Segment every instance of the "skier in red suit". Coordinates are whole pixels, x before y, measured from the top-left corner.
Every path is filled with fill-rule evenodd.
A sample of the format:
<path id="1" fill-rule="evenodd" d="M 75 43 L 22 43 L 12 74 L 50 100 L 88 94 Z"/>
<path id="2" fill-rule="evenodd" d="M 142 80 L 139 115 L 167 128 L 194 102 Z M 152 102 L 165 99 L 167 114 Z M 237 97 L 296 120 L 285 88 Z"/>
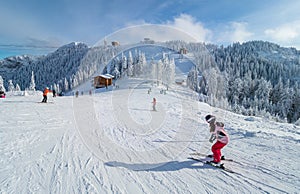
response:
<path id="1" fill-rule="evenodd" d="M 224 124 L 221 122 L 216 122 L 216 117 L 212 115 L 207 115 L 205 118 L 206 120 L 209 124 L 210 128 L 211 136 L 209 140 L 212 144 L 214 141 L 214 140 L 218 140 L 213 145 L 211 149 L 213 153 L 213 157 L 214 159 L 210 162 L 216 165 L 221 165 L 221 162 L 220 164 L 222 154 L 221 153 L 221 149 L 228 144 L 229 140 L 229 136 L 228 135 L 224 129 Z"/>

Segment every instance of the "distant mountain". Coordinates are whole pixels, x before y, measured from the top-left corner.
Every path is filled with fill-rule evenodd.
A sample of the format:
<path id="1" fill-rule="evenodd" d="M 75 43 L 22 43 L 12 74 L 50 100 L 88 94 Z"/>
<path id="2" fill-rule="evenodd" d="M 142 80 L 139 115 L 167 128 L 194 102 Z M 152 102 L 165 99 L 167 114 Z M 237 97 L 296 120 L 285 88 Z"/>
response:
<path id="1" fill-rule="evenodd" d="M 35 59 L 35 57 L 26 55 L 21 55 L 23 56 L 17 56 L 5 58 L 4 60 L 0 60 L 0 75 L 4 77 L 12 77 L 17 70 L 24 66 L 27 66 L 31 64 Z"/>
<path id="2" fill-rule="evenodd" d="M 235 45 L 238 50 L 251 51 L 255 54 L 256 52 L 258 57 L 268 59 L 266 60 L 285 62 L 289 61 L 290 62 L 299 62 L 300 56 L 300 51 L 299 51 L 294 48 L 290 48 L 282 47 L 276 44 L 264 41 L 252 41 L 241 44 L 235 44 Z"/>
<path id="3" fill-rule="evenodd" d="M 105 49 L 101 47 L 88 48 L 87 44 L 73 42 L 57 49 L 56 51 L 45 56 L 34 57 L 26 56 L 27 55 L 6 58 L 0 61 L 0 75 L 3 76 L 5 88 L 8 84 L 8 80 L 13 80 L 13 84 L 19 84 L 22 90 L 23 90 L 29 86 L 32 70 L 34 73 L 36 85 L 36 89 L 42 90 L 45 86 L 57 88 L 63 91 L 70 89 L 73 85 L 77 85 L 84 80 L 91 76 L 96 70 L 97 63 L 102 63 L 107 59 L 103 56 L 106 51 L 109 58 L 113 55 L 110 51 L 114 49 L 112 48 Z"/>
<path id="4" fill-rule="evenodd" d="M 29 84 L 32 70 L 34 72 L 37 89 L 43 89 L 43 87 L 58 84 L 62 90 L 65 90 L 66 81 L 69 89 L 76 84 L 71 82 L 79 84 L 94 73 L 99 70 L 100 64 L 103 68 L 103 63 L 107 62 L 120 52 L 125 47 L 97 47 L 89 48 L 86 44 L 73 42 L 57 49 L 56 51 L 45 56 L 40 56 L 36 57 L 27 55 L 11 57 L 0 60 L 0 74 L 4 80 L 4 84 L 7 88 L 8 80 L 12 79 L 14 84 L 18 83 L 21 87 L 21 89 L 25 89 Z M 244 65 L 247 66 L 257 65 L 257 63 L 263 64 L 267 67 L 270 63 L 269 69 L 276 69 L 272 67 L 285 64 L 285 68 L 289 67 L 292 72 L 284 76 L 289 76 L 293 75 L 293 79 L 300 79 L 300 73 L 298 69 L 295 65 L 299 67 L 300 56 L 300 52 L 293 48 L 285 48 L 273 43 L 258 41 L 252 41 L 241 44 L 237 43 L 226 47 L 219 47 L 215 45 L 205 45 L 201 43 L 186 43 L 182 41 L 172 41 L 161 44 L 178 52 L 183 47 L 187 49 L 189 53 L 195 53 L 195 63 L 199 62 L 201 72 L 209 66 L 217 66 L 222 71 L 229 71 L 229 66 L 238 68 Z M 153 53 L 157 53 L 157 51 L 149 51 L 149 46 L 146 51 L 141 45 L 134 49 L 145 53 L 148 63 L 152 57 Z M 272 75 L 274 78 L 274 72 L 267 72 L 266 79 L 273 82 L 278 80 L 279 75 L 276 76 L 276 79 L 269 77 Z M 211 59 L 204 60 L 203 53 L 210 56 Z M 160 52 L 163 52 L 163 47 Z"/>
<path id="5" fill-rule="evenodd" d="M 208 96 L 213 99 L 208 100 L 223 108 L 227 108 L 236 112 L 246 115 L 265 115 L 266 112 L 274 116 L 279 120 L 283 120 L 287 122 L 296 122 L 300 117 L 300 52 L 293 48 L 285 48 L 273 43 L 261 41 L 252 41 L 241 44 L 237 43 L 226 47 L 211 47 L 210 52 L 214 59 L 211 65 L 215 67 L 217 77 L 220 81 L 214 81 L 208 82 L 207 86 L 213 93 L 208 92 Z M 205 74 L 207 79 L 215 72 L 211 70 Z"/>
<path id="6" fill-rule="evenodd" d="M 46 86 L 50 86 L 59 91 L 67 91 L 87 81 L 96 73 L 101 73 L 105 72 L 114 73 L 121 73 L 124 69 L 128 71 L 128 55 L 126 64 L 122 59 L 122 52 L 127 56 L 130 47 L 135 47 L 135 50 L 144 54 L 138 54 L 135 62 L 130 64 L 140 64 L 139 62 L 146 61 L 151 64 L 151 58 L 156 60 L 159 55 L 157 51 L 164 52 L 170 49 L 176 53 L 182 49 L 187 50 L 187 54 L 182 54 L 194 62 L 194 66 L 189 65 L 190 71 L 187 78 L 188 86 L 200 94 L 200 99 L 212 105 L 247 115 L 269 114 L 287 122 L 294 122 L 298 120 L 300 116 L 300 51 L 293 48 L 285 48 L 273 43 L 261 41 L 252 41 L 241 44 L 237 43 L 225 47 L 210 44 L 198 43 L 188 43 L 181 41 L 170 41 L 163 43 L 155 43 L 160 49 L 149 47 L 146 48 L 143 44 L 122 46 L 99 46 L 90 48 L 83 43 L 71 43 L 58 48 L 56 51 L 45 56 L 34 57 L 28 56 L 22 56 L 10 57 L 0 61 L 0 74 L 3 78 L 5 88 L 8 84 L 8 80 L 12 80 L 14 84 L 19 84 L 22 90 L 29 87 L 32 71 L 34 73 L 36 89 L 42 90 Z M 107 70 L 107 64 L 112 65 Z M 169 49 L 163 49 L 164 46 Z"/>
<path id="7" fill-rule="evenodd" d="M 49 86 L 53 84 L 63 80 L 65 78 L 70 76 L 75 73 L 78 69 L 81 60 L 85 55 L 88 51 L 87 45 L 80 43 L 71 43 L 61 47 L 54 52 L 47 55 L 39 58 L 31 62 L 31 65 L 24 65 L 20 68 L 16 70 L 15 74 L 10 78 L 16 83 L 20 83 L 21 88 L 24 88 L 28 86 L 30 76 L 32 71 L 33 71 L 35 75 L 36 87 L 40 90 L 46 86 Z"/>
<path id="8" fill-rule="evenodd" d="M 285 83 L 289 79 L 290 81 L 295 79 L 300 78 L 300 52 L 294 48 L 285 48 L 273 43 L 261 41 L 252 41 L 241 44 L 237 43 L 227 47 L 215 48 L 211 50 L 211 54 L 213 55 L 217 65 L 220 70 L 230 74 L 234 77 L 244 77 L 246 74 L 251 72 L 251 78 L 263 78 L 268 81 L 272 82 L 273 85 L 278 82 L 280 77 Z"/>

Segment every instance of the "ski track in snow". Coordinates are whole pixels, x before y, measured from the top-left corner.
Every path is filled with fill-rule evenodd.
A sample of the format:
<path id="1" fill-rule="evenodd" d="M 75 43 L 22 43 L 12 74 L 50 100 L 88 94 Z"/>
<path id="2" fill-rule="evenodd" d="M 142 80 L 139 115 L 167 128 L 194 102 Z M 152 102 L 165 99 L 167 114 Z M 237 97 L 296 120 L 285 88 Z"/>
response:
<path id="1" fill-rule="evenodd" d="M 159 93 L 160 88 L 134 79 L 136 85 L 135 89 L 128 89 L 127 85 L 120 84 L 120 89 L 101 93 L 92 96 L 50 98 L 55 103 L 49 104 L 35 103 L 40 100 L 41 96 L 25 97 L 11 97 L 1 101 L 0 106 L 1 119 L 0 124 L 1 153 L 0 164 L 0 193 L 219 193 L 298 193 L 300 188 L 300 168 L 298 164 L 299 156 L 299 128 L 290 124 L 277 123 L 259 118 L 250 121 L 245 117 L 211 107 L 206 104 L 194 101 L 198 97 L 184 87 L 175 86 L 165 95 Z M 223 149 L 223 154 L 237 162 L 224 161 L 225 165 L 237 173 L 232 174 L 201 163 L 187 159 L 191 152 L 210 153 L 210 148 L 208 128 L 203 118 L 208 113 L 215 114 L 224 121 L 231 138 L 230 144 Z M 154 96 L 158 99 L 157 112 L 151 111 L 151 101 Z M 146 91 L 152 86 L 152 92 L 149 96 Z"/>

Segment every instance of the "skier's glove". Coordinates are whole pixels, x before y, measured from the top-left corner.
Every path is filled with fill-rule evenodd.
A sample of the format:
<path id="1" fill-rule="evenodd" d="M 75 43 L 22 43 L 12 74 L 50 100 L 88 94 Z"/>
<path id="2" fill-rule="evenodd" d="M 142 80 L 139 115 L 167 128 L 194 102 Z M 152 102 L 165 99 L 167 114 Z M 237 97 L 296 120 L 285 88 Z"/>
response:
<path id="1" fill-rule="evenodd" d="M 209 140 L 210 143 L 214 143 L 213 142 L 216 138 L 215 134 L 212 134 Z"/>

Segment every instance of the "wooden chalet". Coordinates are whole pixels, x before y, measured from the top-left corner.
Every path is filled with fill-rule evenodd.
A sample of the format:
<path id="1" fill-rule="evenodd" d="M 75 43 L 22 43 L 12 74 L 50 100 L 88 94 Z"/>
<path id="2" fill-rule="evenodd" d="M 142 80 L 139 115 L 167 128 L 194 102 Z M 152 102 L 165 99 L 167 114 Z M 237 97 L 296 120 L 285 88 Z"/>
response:
<path id="1" fill-rule="evenodd" d="M 187 52 L 188 52 L 186 48 L 180 48 L 179 53 L 180 54 L 187 54 Z"/>
<path id="2" fill-rule="evenodd" d="M 183 79 L 179 79 L 175 80 L 175 83 L 179 85 L 183 85 L 183 84 L 185 80 Z"/>
<path id="3" fill-rule="evenodd" d="M 117 41 L 113 41 L 111 42 L 112 46 L 117 47 L 115 46 L 120 46 L 120 43 Z"/>
<path id="4" fill-rule="evenodd" d="M 94 77 L 94 87 L 96 88 L 100 88 L 107 87 L 111 85 L 112 85 L 113 80 L 114 76 L 109 74 L 104 74 L 106 75 L 101 75 Z"/>

